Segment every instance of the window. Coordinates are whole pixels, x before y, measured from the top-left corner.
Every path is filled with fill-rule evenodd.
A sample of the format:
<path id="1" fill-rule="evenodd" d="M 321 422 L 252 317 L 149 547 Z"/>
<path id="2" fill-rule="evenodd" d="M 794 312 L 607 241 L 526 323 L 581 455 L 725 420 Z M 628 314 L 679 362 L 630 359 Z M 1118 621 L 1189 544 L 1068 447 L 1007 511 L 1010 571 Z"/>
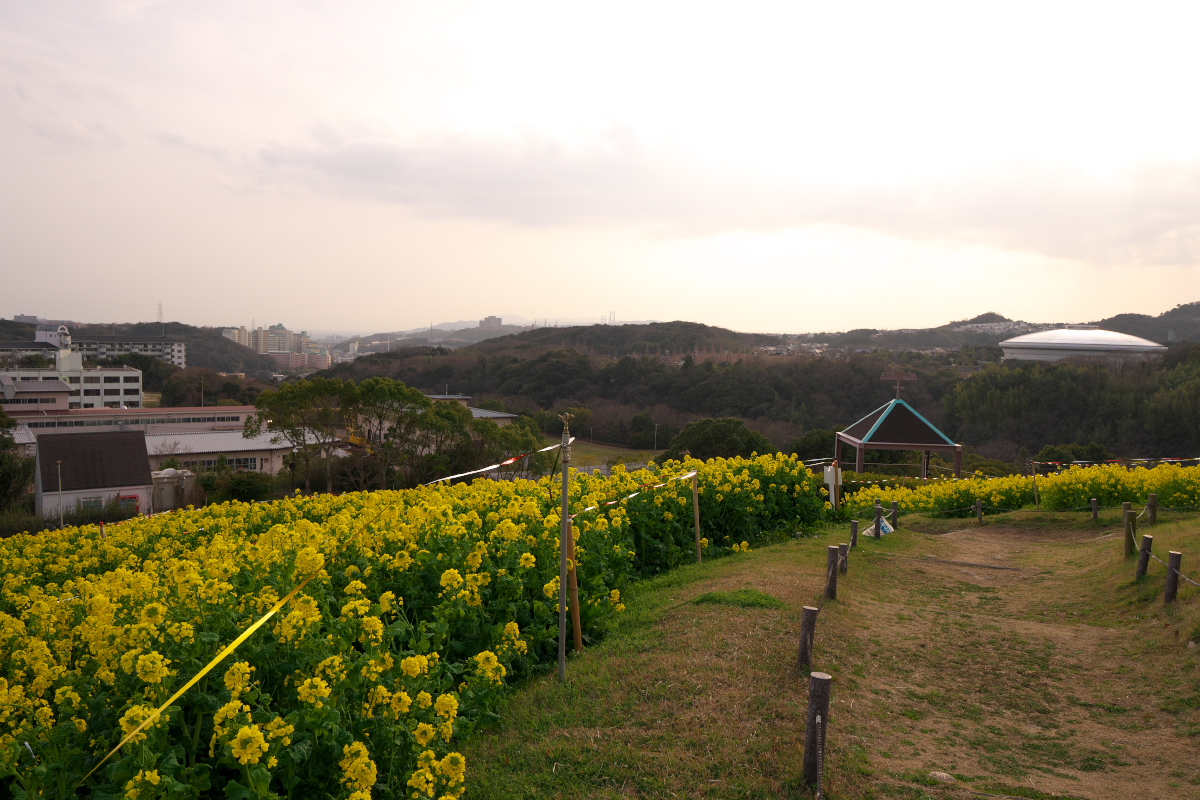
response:
<path id="1" fill-rule="evenodd" d="M 76 396 L 76 397 L 80 395 L 80 390 L 78 389 L 73 389 L 68 392 L 72 396 Z"/>
<path id="2" fill-rule="evenodd" d="M 85 376 L 82 381 L 86 384 L 96 384 L 100 383 L 100 377 L 96 376 Z"/>
<path id="3" fill-rule="evenodd" d="M 80 383 L 80 378 L 76 376 L 71 376 L 73 377 L 68 377 L 64 379 L 67 383 L 77 384 Z"/>
<path id="4" fill-rule="evenodd" d="M 103 381 L 105 383 L 119 383 L 121 380 L 120 376 L 104 376 Z"/>
<path id="5" fill-rule="evenodd" d="M 124 383 L 133 383 L 135 384 L 139 382 L 139 376 L 126 376 L 122 379 Z"/>
<path id="6" fill-rule="evenodd" d="M 129 395 L 136 396 L 140 394 L 140 390 L 136 388 L 127 388 L 123 391 L 124 395 Z"/>
<path id="7" fill-rule="evenodd" d="M 126 408 L 136 408 L 140 406 L 140 401 L 126 401 Z"/>
<path id="8" fill-rule="evenodd" d="M 120 407 L 120 402 L 106 402 L 103 404 L 105 408 L 111 408 L 115 409 Z"/>
<path id="9" fill-rule="evenodd" d="M 81 510 L 101 510 L 104 505 L 104 498 L 100 496 L 94 497 L 79 498 L 77 501 L 77 508 Z"/>
<path id="10" fill-rule="evenodd" d="M 120 389 L 110 389 L 106 388 L 104 391 L 104 396 L 120 396 Z"/>
<path id="11" fill-rule="evenodd" d="M 84 389 L 83 392 L 84 396 L 100 396 L 100 389 Z"/>
<path id="12" fill-rule="evenodd" d="M 57 404 L 59 398 L 53 397 L 48 398 L 42 397 L 44 398 L 39 398 L 38 402 L 42 404 Z"/>
<path id="13" fill-rule="evenodd" d="M 241 457 L 239 458 L 227 458 L 227 465 L 232 468 L 239 471 L 256 471 L 258 468 L 258 461 L 257 457 Z M 195 461 L 187 461 L 183 462 L 184 468 L 194 470 L 215 469 L 219 461 L 215 458 Z"/>
<path id="14" fill-rule="evenodd" d="M 55 377 L 49 377 L 43 376 L 40 380 L 47 381 L 52 381 L 59 380 L 59 378 Z"/>

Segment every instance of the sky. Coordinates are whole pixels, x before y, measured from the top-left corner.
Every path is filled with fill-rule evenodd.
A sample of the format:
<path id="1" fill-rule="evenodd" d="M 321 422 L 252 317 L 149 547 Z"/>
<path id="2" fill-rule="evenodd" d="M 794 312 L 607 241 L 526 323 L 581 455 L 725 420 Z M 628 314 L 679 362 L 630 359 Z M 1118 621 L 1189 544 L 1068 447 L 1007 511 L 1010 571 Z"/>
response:
<path id="1" fill-rule="evenodd" d="M 1177 2 L 653 2 L 427 2 L 11 0 L 0 5 L 0 313 L 109 322 L 166 319 L 204 325 L 285 324 L 296 330 L 375 332 L 499 314 L 535 319 L 684 319 L 749 331 L 809 331 L 932 326 L 990 311 L 1029 321 L 1088 321 L 1123 312 L 1157 313 L 1200 297 L 1200 106 L 1195 101 L 1200 5 Z"/>

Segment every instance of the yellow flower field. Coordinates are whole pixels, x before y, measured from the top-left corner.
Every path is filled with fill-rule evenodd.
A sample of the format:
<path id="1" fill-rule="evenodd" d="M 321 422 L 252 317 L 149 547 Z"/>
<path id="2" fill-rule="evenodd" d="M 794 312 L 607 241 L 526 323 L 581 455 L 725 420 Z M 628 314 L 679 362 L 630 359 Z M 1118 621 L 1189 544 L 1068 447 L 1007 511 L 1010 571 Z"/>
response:
<path id="1" fill-rule="evenodd" d="M 458 798 L 468 764 L 456 749 L 464 736 L 491 714 L 508 678 L 552 657 L 557 635 L 559 497 L 557 479 L 478 482 L 403 491 L 297 497 L 266 504 L 229 503 L 110 525 L 105 539 L 94 525 L 0 541 L 0 775 L 16 794 L 44 797 L 232 797 Z M 698 469 L 707 553 L 741 551 L 777 526 L 817 520 L 826 512 L 820 481 L 793 458 L 766 456 L 749 459 L 671 462 L 657 472 L 575 475 L 571 484 L 582 624 L 589 633 L 622 608 L 621 592 L 634 577 L 671 568 L 694 559 L 691 482 L 661 479 Z M 262 628 L 91 775 L 100 759 L 262 614 L 313 574 L 309 583 Z"/>

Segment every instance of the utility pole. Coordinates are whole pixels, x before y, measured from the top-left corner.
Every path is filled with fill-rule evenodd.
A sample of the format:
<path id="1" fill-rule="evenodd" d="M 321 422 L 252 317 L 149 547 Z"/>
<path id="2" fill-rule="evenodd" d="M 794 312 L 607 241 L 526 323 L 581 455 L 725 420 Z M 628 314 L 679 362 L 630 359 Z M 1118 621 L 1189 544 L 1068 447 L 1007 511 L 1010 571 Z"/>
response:
<path id="1" fill-rule="evenodd" d="M 569 494 L 570 444 L 569 421 L 575 417 L 569 413 L 558 415 L 564 424 L 561 447 L 562 457 L 562 486 L 560 536 L 560 567 L 559 612 L 558 667 L 559 683 L 565 683 L 566 676 L 567 590 L 568 574 L 568 539 L 571 535 L 571 523 L 569 509 Z"/>
<path id="2" fill-rule="evenodd" d="M 659 424 L 655 422 L 654 429 L 654 450 L 657 451 L 657 431 Z"/>

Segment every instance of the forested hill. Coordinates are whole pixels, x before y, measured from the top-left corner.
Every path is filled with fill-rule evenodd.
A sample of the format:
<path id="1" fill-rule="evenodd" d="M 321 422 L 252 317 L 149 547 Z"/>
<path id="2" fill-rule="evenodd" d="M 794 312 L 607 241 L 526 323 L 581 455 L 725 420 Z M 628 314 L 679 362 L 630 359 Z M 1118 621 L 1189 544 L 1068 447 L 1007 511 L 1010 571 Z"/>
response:
<path id="1" fill-rule="evenodd" d="M 198 327 L 176 322 L 168 322 L 163 325 L 155 323 L 120 323 L 113 325 L 82 325 L 71 328 L 72 336 L 83 340 L 90 335 L 104 335 L 161 336 L 165 334 L 168 338 L 185 342 L 188 367 L 203 367 L 222 372 L 244 372 L 255 377 L 269 379 L 271 374 L 276 371 L 275 362 L 269 357 L 258 353 L 223 336 L 219 327 Z"/>
<path id="2" fill-rule="evenodd" d="M 547 350 L 568 347 L 582 352 L 611 357 L 650 355 L 680 355 L 693 352 L 723 354 L 727 351 L 732 354 L 743 353 L 755 347 L 778 344 L 781 336 L 773 334 L 741 333 L 718 327 L 683 321 L 642 324 L 573 326 L 561 328 L 553 327 L 540 328 L 485 341 L 467 348 L 467 352 L 493 354 L 509 351 L 527 353 L 534 350 Z"/>
<path id="3" fill-rule="evenodd" d="M 1100 328 L 1137 336 L 1161 343 L 1167 343 L 1169 333 L 1173 332 L 1175 340 L 1200 342 L 1200 301 L 1180 305 L 1158 316 L 1152 316 L 1140 314 L 1123 314 L 1091 323 Z"/>

